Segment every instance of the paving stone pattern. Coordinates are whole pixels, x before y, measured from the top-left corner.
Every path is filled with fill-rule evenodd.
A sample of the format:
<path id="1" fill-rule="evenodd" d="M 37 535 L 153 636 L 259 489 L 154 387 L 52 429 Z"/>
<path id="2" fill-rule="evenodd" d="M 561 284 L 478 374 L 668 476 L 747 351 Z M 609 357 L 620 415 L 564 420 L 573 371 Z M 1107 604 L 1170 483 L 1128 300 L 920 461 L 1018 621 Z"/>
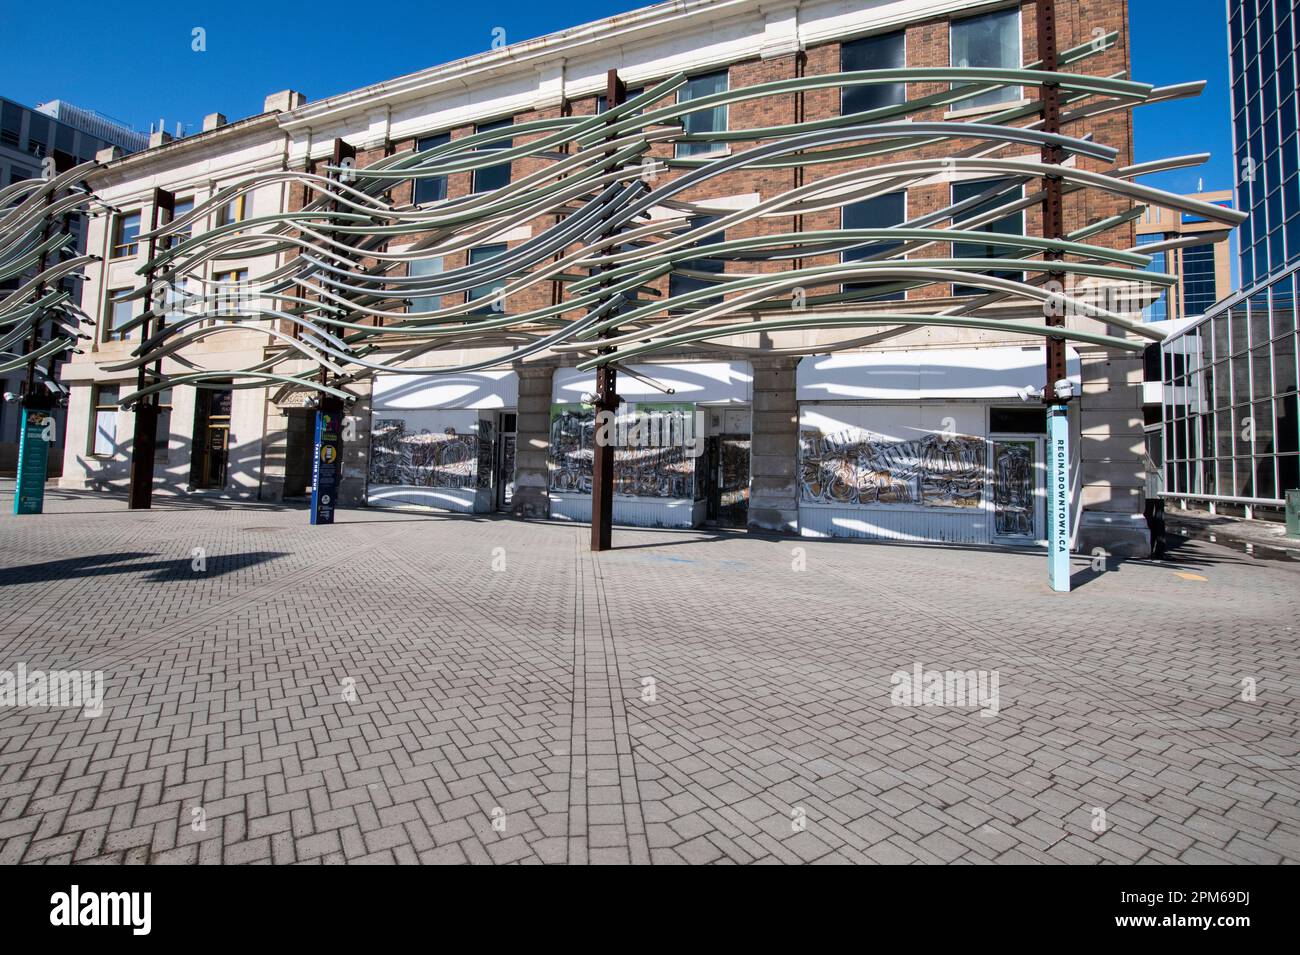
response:
<path id="1" fill-rule="evenodd" d="M 45 515 L 12 517 L 10 496 L 0 494 L 0 668 L 103 670 L 106 708 L 96 719 L 69 708 L 0 708 L 0 863 L 533 863 L 877 862 L 1262 863 L 1300 862 L 1299 568 L 1198 542 L 1180 542 L 1165 562 L 1122 562 L 1099 574 L 1078 557 L 1072 595 L 1048 591 L 1043 556 L 1022 552 L 616 528 L 614 552 L 589 554 L 585 526 L 354 509 L 332 527 L 311 528 L 302 508 L 162 501 L 150 512 L 128 512 L 121 496 L 51 491 Z M 998 671 L 999 709 L 892 706 L 891 674 L 923 669 Z M 1244 677 L 1256 680 L 1257 700 L 1242 700 Z"/>

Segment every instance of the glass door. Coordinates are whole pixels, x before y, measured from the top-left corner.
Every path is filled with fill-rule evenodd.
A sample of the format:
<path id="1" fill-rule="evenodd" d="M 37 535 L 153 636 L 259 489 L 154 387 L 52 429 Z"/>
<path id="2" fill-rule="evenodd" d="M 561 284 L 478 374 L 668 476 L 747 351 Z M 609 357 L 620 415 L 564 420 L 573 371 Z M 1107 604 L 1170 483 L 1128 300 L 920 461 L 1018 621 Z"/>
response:
<path id="1" fill-rule="evenodd" d="M 215 389 L 201 388 L 196 391 L 194 438 L 194 453 L 191 465 L 191 483 L 198 488 L 223 488 L 226 484 L 232 403 L 232 391 L 228 389 Z"/>
<path id="2" fill-rule="evenodd" d="M 515 412 L 499 412 L 498 417 L 498 430 L 499 438 L 496 451 L 496 478 L 494 482 L 496 498 L 496 510 L 505 511 L 509 509 L 513 501 L 515 486 L 517 416 Z"/>
<path id="3" fill-rule="evenodd" d="M 720 439 L 717 481 L 719 502 L 718 520 L 721 525 L 732 527 L 745 527 L 747 523 L 750 487 L 750 440 L 748 436 L 732 435 L 722 435 Z"/>
<path id="4" fill-rule="evenodd" d="M 1044 468 L 1042 438 L 1000 438 L 995 436 L 990 438 L 993 487 L 993 536 L 996 541 L 1029 543 L 1043 539 Z"/>

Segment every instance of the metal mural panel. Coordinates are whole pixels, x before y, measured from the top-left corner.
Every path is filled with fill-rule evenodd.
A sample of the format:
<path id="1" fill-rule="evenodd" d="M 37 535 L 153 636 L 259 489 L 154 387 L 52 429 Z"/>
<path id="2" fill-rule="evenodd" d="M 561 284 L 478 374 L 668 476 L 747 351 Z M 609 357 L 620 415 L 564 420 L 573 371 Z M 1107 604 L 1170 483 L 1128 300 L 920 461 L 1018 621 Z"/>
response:
<path id="1" fill-rule="evenodd" d="M 801 431 L 799 446 L 799 493 L 801 502 L 847 505 L 900 505 L 949 508 L 980 508 L 985 490 L 986 440 L 980 436 L 931 434 L 912 440 L 891 439 L 855 427 L 831 434 L 806 429 Z"/>
<path id="2" fill-rule="evenodd" d="M 1035 468 L 1036 442 L 1016 440 L 993 440 L 994 535 L 1000 537 L 1022 537 L 1031 539 L 1035 536 L 1036 492 L 1036 477 Z"/>
<path id="3" fill-rule="evenodd" d="M 614 489 L 616 494 L 628 496 L 677 499 L 694 499 L 695 460 L 685 440 L 694 427 L 695 405 L 686 403 L 648 403 L 635 405 L 635 415 L 644 416 L 646 435 L 656 434 L 664 441 L 658 445 L 635 438 L 634 425 L 628 425 L 625 434 L 633 442 L 614 446 Z M 591 493 L 596 426 L 595 408 L 587 405 L 554 404 L 551 411 L 550 442 L 550 490 L 561 493 Z"/>
<path id="4" fill-rule="evenodd" d="M 477 433 L 459 433 L 453 426 L 441 431 L 412 428 L 405 417 L 377 418 L 372 424 L 369 480 L 372 485 L 395 485 L 424 488 L 473 488 L 488 487 L 490 483 L 490 457 L 488 468 L 482 465 L 483 443 Z M 490 456 L 490 440 L 487 446 Z"/>

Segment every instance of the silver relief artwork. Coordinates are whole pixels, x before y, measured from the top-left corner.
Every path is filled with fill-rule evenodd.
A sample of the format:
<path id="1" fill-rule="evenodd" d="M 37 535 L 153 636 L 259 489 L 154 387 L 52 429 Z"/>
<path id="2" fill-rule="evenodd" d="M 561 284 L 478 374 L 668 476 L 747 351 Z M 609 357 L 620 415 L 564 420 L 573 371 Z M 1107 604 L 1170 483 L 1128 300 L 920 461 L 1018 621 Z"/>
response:
<path id="1" fill-rule="evenodd" d="M 629 434 L 619 433 L 614 455 L 614 489 L 618 495 L 689 500 L 694 496 L 695 459 L 686 451 L 685 436 L 689 431 L 693 406 L 683 405 L 643 405 L 648 428 L 667 438 L 668 444 L 644 447 L 635 429 Z M 549 487 L 552 492 L 590 493 L 596 428 L 595 410 L 589 406 L 557 405 L 552 406 L 549 450 L 551 465 Z"/>
<path id="2" fill-rule="evenodd" d="M 1034 443 L 1023 441 L 999 441 L 994 444 L 993 456 L 995 535 L 1000 536 L 1014 536 L 1033 537 L 1035 502 Z"/>
<path id="3" fill-rule="evenodd" d="M 453 428 L 440 432 L 409 430 L 404 418 L 376 419 L 372 433 L 369 478 L 371 484 L 439 488 L 470 488 L 482 486 L 479 473 L 479 437 L 474 434 L 458 434 Z"/>
<path id="4" fill-rule="evenodd" d="M 938 507 L 978 508 L 982 502 L 985 480 L 986 441 L 980 436 L 929 434 L 910 440 L 896 440 L 853 427 L 829 435 L 810 428 L 800 433 L 800 500 L 811 503 L 916 505 Z"/>

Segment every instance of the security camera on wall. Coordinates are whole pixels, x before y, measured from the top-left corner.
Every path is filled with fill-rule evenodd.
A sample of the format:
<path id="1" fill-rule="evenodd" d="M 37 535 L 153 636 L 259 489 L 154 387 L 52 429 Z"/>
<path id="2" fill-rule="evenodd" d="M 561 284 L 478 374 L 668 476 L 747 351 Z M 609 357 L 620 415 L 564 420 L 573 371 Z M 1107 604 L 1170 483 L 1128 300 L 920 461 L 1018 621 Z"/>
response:
<path id="1" fill-rule="evenodd" d="M 1016 392 L 1021 401 L 1026 402 L 1040 398 L 1042 393 L 1040 390 L 1031 385 L 1025 385 Z"/>

